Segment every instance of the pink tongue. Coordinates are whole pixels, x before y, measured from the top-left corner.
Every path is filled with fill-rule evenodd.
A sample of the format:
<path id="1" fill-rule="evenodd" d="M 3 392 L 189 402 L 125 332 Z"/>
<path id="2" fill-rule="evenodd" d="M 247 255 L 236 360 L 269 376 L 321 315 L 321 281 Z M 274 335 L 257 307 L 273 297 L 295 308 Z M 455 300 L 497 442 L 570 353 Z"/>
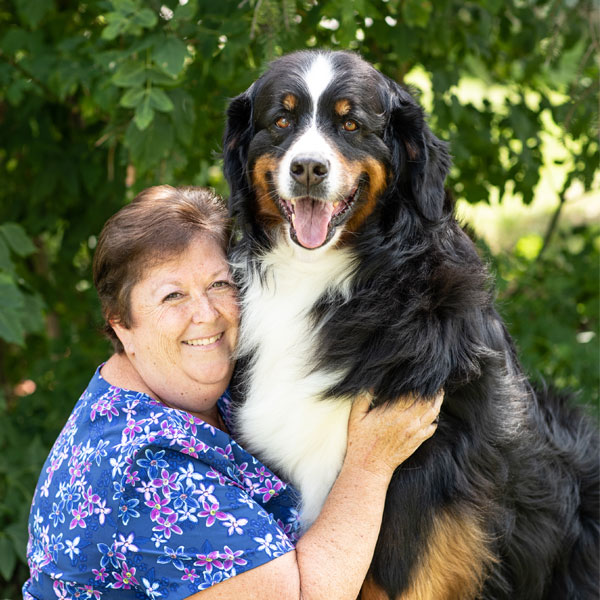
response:
<path id="1" fill-rule="evenodd" d="M 309 198 L 302 198 L 295 203 L 295 215 L 294 226 L 298 240 L 303 247 L 308 248 L 316 248 L 322 245 L 327 237 L 328 227 L 333 211 L 333 204 L 313 200 Z"/>

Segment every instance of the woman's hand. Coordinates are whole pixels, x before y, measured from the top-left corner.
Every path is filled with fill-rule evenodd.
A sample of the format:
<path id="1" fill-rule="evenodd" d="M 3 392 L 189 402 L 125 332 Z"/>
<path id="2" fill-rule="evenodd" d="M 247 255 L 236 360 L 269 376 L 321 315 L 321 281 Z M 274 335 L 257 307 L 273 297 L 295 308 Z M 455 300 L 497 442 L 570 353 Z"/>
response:
<path id="1" fill-rule="evenodd" d="M 411 396 L 401 397 L 392 403 L 371 409 L 372 394 L 365 394 L 357 398 L 354 402 L 349 420 L 347 450 L 345 463 L 383 477 L 389 479 L 397 466 L 405 460 L 426 440 L 432 436 L 436 429 L 438 417 L 444 394 L 441 390 L 433 400 L 425 400 Z"/>

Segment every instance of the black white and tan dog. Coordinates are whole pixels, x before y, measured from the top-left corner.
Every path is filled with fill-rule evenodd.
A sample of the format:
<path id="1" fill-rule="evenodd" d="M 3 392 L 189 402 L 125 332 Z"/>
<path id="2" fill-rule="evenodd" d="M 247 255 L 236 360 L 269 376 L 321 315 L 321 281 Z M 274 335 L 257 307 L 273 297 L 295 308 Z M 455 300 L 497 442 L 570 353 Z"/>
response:
<path id="1" fill-rule="evenodd" d="M 303 524 L 308 525 L 316 518 L 343 461 L 351 397 L 372 389 L 377 405 L 413 391 L 429 399 L 442 387 L 445 397 L 437 433 L 397 470 L 390 485 L 381 532 L 362 598 L 417 600 L 524 599 L 598 599 L 598 437 L 595 425 L 548 391 L 535 391 L 523 375 L 509 334 L 494 307 L 491 279 L 473 244 L 453 217 L 453 202 L 443 185 L 451 163 L 447 147 L 430 132 L 422 110 L 408 92 L 353 53 L 304 51 L 281 57 L 247 90 L 230 103 L 224 142 L 224 167 L 231 190 L 231 209 L 242 235 L 233 255 L 243 300 L 240 356 L 244 402 L 238 413 L 239 432 L 244 444 L 300 489 Z"/>

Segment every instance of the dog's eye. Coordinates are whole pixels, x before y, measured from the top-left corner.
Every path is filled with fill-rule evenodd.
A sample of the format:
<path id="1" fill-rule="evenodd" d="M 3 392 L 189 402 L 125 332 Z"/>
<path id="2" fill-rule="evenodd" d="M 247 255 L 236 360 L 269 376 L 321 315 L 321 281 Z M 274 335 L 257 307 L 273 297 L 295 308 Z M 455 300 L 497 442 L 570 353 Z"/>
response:
<path id="1" fill-rule="evenodd" d="M 290 120 L 285 117 L 280 117 L 275 121 L 275 125 L 280 128 L 284 129 L 289 127 L 291 124 Z"/>
<path id="2" fill-rule="evenodd" d="M 343 124 L 343 128 L 347 131 L 352 132 L 357 130 L 358 128 L 358 124 L 353 120 L 348 119 L 350 120 L 346 120 Z"/>

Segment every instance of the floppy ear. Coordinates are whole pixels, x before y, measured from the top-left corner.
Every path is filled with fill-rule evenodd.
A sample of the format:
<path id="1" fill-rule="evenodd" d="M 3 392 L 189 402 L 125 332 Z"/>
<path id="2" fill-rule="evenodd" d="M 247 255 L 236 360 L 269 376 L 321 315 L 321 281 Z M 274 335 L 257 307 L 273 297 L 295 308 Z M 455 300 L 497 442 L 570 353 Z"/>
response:
<path id="1" fill-rule="evenodd" d="M 450 168 L 451 162 L 446 143 L 438 139 L 430 130 L 425 122 L 423 110 L 406 90 L 389 79 L 392 90 L 388 97 L 389 122 L 384 139 L 393 150 L 392 160 L 397 172 L 397 183 L 405 192 L 412 195 L 421 214 L 430 221 L 439 220 L 442 215 L 445 197 L 444 182 Z"/>
<path id="2" fill-rule="evenodd" d="M 232 100 L 227 110 L 227 119 L 223 142 L 224 174 L 229 184 L 232 197 L 247 186 L 246 173 L 248 147 L 253 135 L 252 85 L 247 91 Z"/>

